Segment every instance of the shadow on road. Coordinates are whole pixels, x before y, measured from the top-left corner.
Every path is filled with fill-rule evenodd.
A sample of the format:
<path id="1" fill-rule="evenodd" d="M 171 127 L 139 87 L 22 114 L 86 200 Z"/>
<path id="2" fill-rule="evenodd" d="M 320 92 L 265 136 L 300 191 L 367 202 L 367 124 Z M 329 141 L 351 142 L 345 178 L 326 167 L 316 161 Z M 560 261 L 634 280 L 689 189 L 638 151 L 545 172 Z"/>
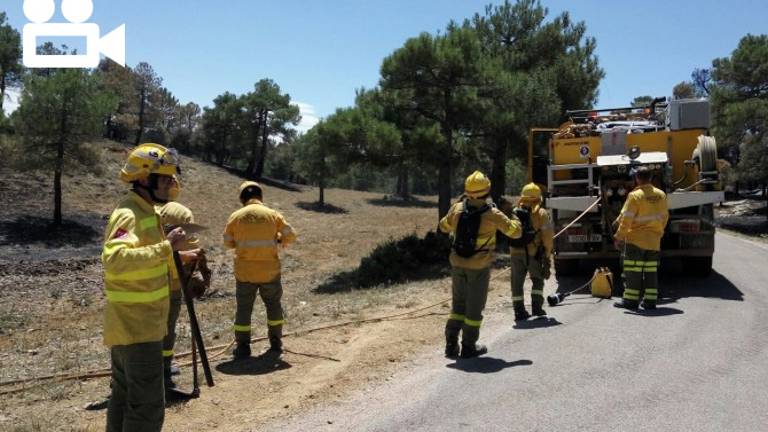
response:
<path id="1" fill-rule="evenodd" d="M 729 280 L 721 274 L 714 270 L 708 277 L 698 277 L 684 276 L 684 272 L 662 274 L 659 278 L 659 284 L 660 298 L 676 300 L 682 298 L 693 297 L 716 298 L 727 300 L 743 301 L 743 293 Z M 569 292 L 585 284 L 590 280 L 591 275 L 586 275 L 579 276 L 562 276 L 556 277 L 558 286 L 557 291 L 561 293 Z M 613 294 L 616 298 L 621 296 L 623 289 L 623 284 L 620 270 L 612 269 L 614 273 L 614 287 Z M 576 294 L 590 294 L 590 287 L 586 286 Z M 563 304 L 568 304 L 570 297 L 565 300 Z"/>
<path id="2" fill-rule="evenodd" d="M 221 373 L 231 375 L 262 375 L 285 369 L 289 369 L 293 365 L 285 362 L 279 355 L 269 352 L 267 352 L 258 356 L 245 359 L 232 360 L 221 363 L 214 368 Z"/>
<path id="3" fill-rule="evenodd" d="M 729 280 L 724 276 L 716 271 L 713 271 L 708 277 L 702 278 L 668 277 L 660 281 L 660 289 L 662 297 L 676 300 L 682 298 L 692 297 L 719 298 L 725 300 L 743 301 L 743 293 Z"/>
<path id="4" fill-rule="evenodd" d="M 563 324 L 555 318 L 551 317 L 541 317 L 539 318 L 531 319 L 524 321 L 520 321 L 516 322 L 513 328 L 522 330 L 542 328 L 552 327 Z"/>
<path id="5" fill-rule="evenodd" d="M 658 317 L 674 315 L 683 314 L 684 312 L 679 309 L 668 307 L 657 307 L 656 309 L 650 310 L 627 311 L 623 312 L 626 314 L 649 317 Z"/>
<path id="6" fill-rule="evenodd" d="M 610 301 L 611 299 L 591 297 L 585 297 L 590 293 L 586 292 L 583 294 L 579 293 L 575 294 L 579 297 L 567 297 L 564 301 L 560 303 L 555 306 L 549 306 L 547 310 L 555 310 L 561 307 L 575 305 L 592 304 L 596 304 L 601 303 L 605 301 Z"/>
<path id="7" fill-rule="evenodd" d="M 459 359 L 454 363 L 446 365 L 446 367 L 470 373 L 495 373 L 507 368 L 521 366 L 528 366 L 534 363 L 530 360 L 519 360 L 511 362 L 508 362 L 502 359 L 490 357 L 479 357 L 472 359 Z"/>

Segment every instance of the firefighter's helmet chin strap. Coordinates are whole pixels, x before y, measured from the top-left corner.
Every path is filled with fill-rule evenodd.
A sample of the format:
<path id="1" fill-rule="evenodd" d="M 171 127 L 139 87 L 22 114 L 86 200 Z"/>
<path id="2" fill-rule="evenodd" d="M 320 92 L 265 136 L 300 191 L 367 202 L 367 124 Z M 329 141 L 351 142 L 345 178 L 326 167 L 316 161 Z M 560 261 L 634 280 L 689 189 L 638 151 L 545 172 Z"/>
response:
<path id="1" fill-rule="evenodd" d="M 157 191 L 159 182 L 157 174 L 150 174 L 149 178 L 150 182 L 149 187 L 143 185 L 139 182 L 134 182 L 134 189 L 139 188 L 144 189 L 150 196 L 154 203 L 160 204 L 164 204 L 168 203 L 168 199 L 162 199 L 156 196 L 155 192 Z"/>

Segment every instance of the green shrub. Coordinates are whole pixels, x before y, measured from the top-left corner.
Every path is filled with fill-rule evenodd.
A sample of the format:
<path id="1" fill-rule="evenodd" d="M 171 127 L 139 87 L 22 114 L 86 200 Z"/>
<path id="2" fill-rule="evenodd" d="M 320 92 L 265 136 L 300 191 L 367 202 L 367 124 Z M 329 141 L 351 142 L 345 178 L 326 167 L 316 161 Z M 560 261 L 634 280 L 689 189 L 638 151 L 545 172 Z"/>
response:
<path id="1" fill-rule="evenodd" d="M 430 232 L 422 239 L 413 234 L 397 240 L 390 240 L 378 246 L 366 257 L 362 259 L 359 267 L 355 270 L 338 274 L 318 287 L 317 292 L 331 292 L 346 291 L 356 288 L 369 288 L 377 286 L 384 286 L 418 280 L 441 277 L 449 273 L 448 257 L 450 250 L 450 239 L 446 236 Z"/>

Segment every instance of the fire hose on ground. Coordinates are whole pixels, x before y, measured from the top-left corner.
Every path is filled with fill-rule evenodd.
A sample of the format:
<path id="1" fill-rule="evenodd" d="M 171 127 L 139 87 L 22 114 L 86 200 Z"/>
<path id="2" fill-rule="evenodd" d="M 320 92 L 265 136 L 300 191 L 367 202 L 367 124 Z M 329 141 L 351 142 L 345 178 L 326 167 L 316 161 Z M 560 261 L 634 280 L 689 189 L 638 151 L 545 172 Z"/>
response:
<path id="1" fill-rule="evenodd" d="M 76 374 L 68 373 L 53 374 L 44 376 L 0 382 L 0 387 L 23 385 L 19 387 L 0 391 L 0 395 L 19 393 L 49 382 L 58 383 L 77 380 L 81 381 L 112 376 L 109 367 Z M 207 351 L 218 350 L 213 355 L 207 356 L 194 312 L 194 305 L 190 310 L 188 304 L 188 311 L 200 336 L 193 334 L 193 350 L 175 355 L 175 359 L 183 359 L 193 356 L 193 360 L 177 364 L 178 367 L 195 366 L 195 388 L 193 392 L 197 389 L 196 378 L 196 355 L 199 349 L 204 370 L 206 379 L 209 386 L 213 386 L 213 381 L 210 370 L 209 363 L 217 359 L 227 352 L 235 343 L 234 339 L 226 344 L 207 347 Z M 429 305 L 401 313 L 359 320 L 355 320 L 325 325 L 309 329 L 286 333 L 283 337 L 294 337 L 321 331 L 356 325 L 406 319 L 412 319 L 443 314 L 432 312 L 415 315 L 433 308 L 451 302 L 451 297 Z M 551 306 L 561 303 L 565 298 L 594 284 L 596 280 L 604 281 L 597 290 L 597 297 L 610 297 L 613 285 L 609 270 L 605 268 L 599 268 L 589 281 L 577 288 L 565 293 L 558 293 L 548 296 L 547 300 Z M 556 239 L 590 211 L 601 201 L 599 195 L 594 202 L 566 226 L 552 237 Z M 333 361 L 340 361 L 334 358 L 318 355 L 301 353 L 285 350 L 288 353 Z M 507 267 L 491 277 L 490 281 L 494 281 L 508 272 L 511 267 Z M 266 340 L 266 336 L 252 338 L 251 343 Z M 593 296 L 596 291 L 593 285 Z M 190 296 L 189 303 L 193 303 Z M 177 268 L 181 267 L 177 262 Z"/>

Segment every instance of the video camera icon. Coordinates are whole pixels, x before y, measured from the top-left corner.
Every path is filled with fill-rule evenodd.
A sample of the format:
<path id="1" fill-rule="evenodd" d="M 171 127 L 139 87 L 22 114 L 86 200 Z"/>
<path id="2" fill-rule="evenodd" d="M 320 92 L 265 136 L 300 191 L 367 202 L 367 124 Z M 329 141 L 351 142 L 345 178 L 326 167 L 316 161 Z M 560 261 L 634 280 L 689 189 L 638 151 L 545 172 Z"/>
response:
<path id="1" fill-rule="evenodd" d="M 84 23 L 91 17 L 93 10 L 93 0 L 62 0 L 62 13 L 69 23 L 47 23 L 55 14 L 55 0 L 24 0 L 24 15 L 32 22 L 23 26 L 23 62 L 25 67 L 32 68 L 94 68 L 98 66 L 102 54 L 125 67 L 125 24 L 122 25 L 101 38 L 99 25 L 92 23 Z M 86 53 L 75 55 L 42 55 L 37 53 L 37 41 L 39 37 L 84 37 L 86 41 Z"/>

